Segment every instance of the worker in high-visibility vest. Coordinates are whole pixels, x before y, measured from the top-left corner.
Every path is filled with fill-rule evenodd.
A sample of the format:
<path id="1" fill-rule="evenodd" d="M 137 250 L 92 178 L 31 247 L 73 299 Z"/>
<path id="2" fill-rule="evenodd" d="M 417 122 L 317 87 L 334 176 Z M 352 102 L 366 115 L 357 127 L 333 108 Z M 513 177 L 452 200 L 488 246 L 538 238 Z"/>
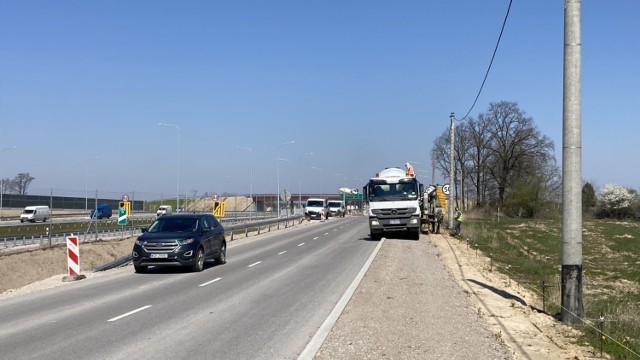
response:
<path id="1" fill-rule="evenodd" d="M 415 177 L 415 173 L 412 165 L 408 162 L 404 165 L 406 166 L 406 176 L 408 176 Z"/>

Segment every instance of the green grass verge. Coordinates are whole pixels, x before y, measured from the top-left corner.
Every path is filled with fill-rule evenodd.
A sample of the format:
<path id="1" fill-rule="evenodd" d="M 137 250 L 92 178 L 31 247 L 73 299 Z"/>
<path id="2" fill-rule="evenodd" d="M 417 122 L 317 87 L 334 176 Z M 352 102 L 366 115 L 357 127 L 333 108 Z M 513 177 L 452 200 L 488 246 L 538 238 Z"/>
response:
<path id="1" fill-rule="evenodd" d="M 586 219 L 583 226 L 583 302 L 586 319 L 597 328 L 601 325 L 604 333 L 608 335 L 603 338 L 594 328 L 584 325 L 579 326 L 584 334 L 580 341 L 591 345 L 596 349 L 600 349 L 618 359 L 638 359 L 631 351 L 640 354 L 640 224 L 636 222 L 625 222 Z M 560 219 L 521 219 L 485 217 L 477 219 L 468 219 L 463 226 L 463 237 L 469 242 L 469 246 L 491 257 L 495 269 L 509 275 L 512 279 L 542 295 L 542 283 L 547 284 L 545 312 L 554 315 L 560 312 L 561 296 L 560 279 L 561 271 L 562 231 Z M 602 316 L 605 321 L 600 324 L 597 320 Z"/>

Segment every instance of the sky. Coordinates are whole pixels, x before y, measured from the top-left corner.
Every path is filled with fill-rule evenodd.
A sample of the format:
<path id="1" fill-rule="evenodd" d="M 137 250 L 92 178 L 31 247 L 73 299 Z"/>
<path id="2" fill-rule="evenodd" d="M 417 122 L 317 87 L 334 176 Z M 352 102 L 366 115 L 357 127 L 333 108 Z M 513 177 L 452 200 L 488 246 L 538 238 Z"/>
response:
<path id="1" fill-rule="evenodd" d="M 400 1 L 142 1 L 31 1 L 0 0 L 0 169 L 5 179 L 27 172 L 34 178 L 28 193 L 81 196 L 98 191 L 99 197 L 134 193 L 138 199 L 210 193 L 271 193 L 286 189 L 293 193 L 337 193 L 340 187 L 359 188 L 378 171 L 410 161 L 427 184 L 431 179 L 431 150 L 435 139 L 448 129 L 451 111 L 460 119 L 470 110 L 491 59 L 509 3 L 505 0 Z M 640 102 L 640 40 L 640 2 L 634 0 L 582 1 L 582 178 L 599 188 L 612 183 L 638 189 L 639 168 L 637 106 Z M 470 117 L 487 111 L 491 102 L 513 101 L 532 118 L 540 131 L 554 142 L 558 165 L 562 163 L 562 126 L 564 1 L 514 1 L 490 74 Z M 437 172 L 436 183 L 448 182 Z"/>

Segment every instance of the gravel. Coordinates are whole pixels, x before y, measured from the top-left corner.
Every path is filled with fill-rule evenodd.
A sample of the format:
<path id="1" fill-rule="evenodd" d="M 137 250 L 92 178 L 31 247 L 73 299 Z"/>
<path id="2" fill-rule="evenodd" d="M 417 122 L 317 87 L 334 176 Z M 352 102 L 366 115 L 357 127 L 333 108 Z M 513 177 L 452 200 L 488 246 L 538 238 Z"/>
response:
<path id="1" fill-rule="evenodd" d="M 466 294 L 443 265 L 437 249 L 424 234 L 419 241 L 399 239 L 386 239 L 375 260 L 318 352 L 315 359 L 434 359 L 512 359 L 511 353 L 502 341 L 487 329 L 482 319 L 467 305 Z"/>

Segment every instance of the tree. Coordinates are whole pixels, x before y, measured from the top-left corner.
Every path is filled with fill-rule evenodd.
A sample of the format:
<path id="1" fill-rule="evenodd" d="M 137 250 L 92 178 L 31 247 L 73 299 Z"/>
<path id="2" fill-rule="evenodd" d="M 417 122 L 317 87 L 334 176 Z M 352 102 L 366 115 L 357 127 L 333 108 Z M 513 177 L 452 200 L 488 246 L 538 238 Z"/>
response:
<path id="1" fill-rule="evenodd" d="M 638 196 L 636 192 L 618 185 L 612 184 L 607 184 L 600 194 L 600 205 L 607 216 L 614 218 L 621 219 L 631 217 L 634 215 L 633 207 L 637 201 Z"/>
<path id="2" fill-rule="evenodd" d="M 582 191 L 582 209 L 583 213 L 587 213 L 593 211 L 597 204 L 597 200 L 595 190 L 593 186 L 590 182 L 586 182 L 583 186 Z"/>
<path id="3" fill-rule="evenodd" d="M 503 203 L 509 187 L 517 177 L 522 164 L 544 164 L 553 158 L 553 143 L 548 137 L 541 135 L 530 117 L 526 117 L 525 112 L 519 109 L 516 103 L 503 101 L 496 103 L 491 103 L 487 114 L 492 140 L 488 146 L 491 153 L 491 160 L 488 168 L 490 177 L 494 180 L 498 190 L 498 200 Z M 531 159 L 535 161 L 526 161 Z"/>
<path id="4" fill-rule="evenodd" d="M 12 192 L 21 195 L 26 195 L 28 188 L 30 184 L 35 178 L 28 173 L 19 173 L 14 179 L 12 183 L 12 189 L 11 187 Z"/>

